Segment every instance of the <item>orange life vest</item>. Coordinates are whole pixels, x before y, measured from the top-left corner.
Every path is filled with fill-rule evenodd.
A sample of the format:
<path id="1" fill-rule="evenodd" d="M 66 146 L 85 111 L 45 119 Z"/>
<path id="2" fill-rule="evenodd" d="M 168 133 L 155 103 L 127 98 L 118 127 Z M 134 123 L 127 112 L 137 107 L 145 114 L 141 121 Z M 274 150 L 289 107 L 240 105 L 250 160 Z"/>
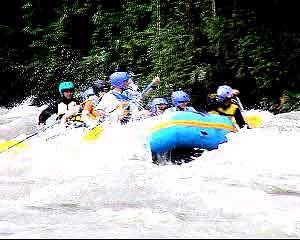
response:
<path id="1" fill-rule="evenodd" d="M 95 120 L 97 116 L 97 114 L 95 110 L 94 104 L 93 104 L 92 100 L 87 100 L 82 103 L 83 110 L 87 110 L 89 114 L 89 118 L 90 117 Z"/>

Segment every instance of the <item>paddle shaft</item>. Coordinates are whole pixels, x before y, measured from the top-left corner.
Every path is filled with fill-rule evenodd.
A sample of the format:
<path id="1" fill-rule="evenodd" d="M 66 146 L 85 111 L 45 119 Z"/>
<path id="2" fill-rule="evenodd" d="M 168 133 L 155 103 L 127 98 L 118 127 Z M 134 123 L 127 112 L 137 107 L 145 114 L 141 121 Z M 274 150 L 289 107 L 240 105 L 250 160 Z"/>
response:
<path id="1" fill-rule="evenodd" d="M 142 92 L 141 95 L 140 99 L 142 99 L 145 95 L 151 88 L 155 83 L 153 80 L 152 82 L 150 82 Z"/>
<path id="2" fill-rule="evenodd" d="M 239 107 L 242 113 L 243 111 L 244 113 L 244 108 L 239 98 L 240 97 L 235 96 L 235 98 Z"/>
<path id="3" fill-rule="evenodd" d="M 46 128 L 31 134 L 27 136 L 26 137 L 26 138 L 21 140 L 14 144 L 8 147 L 4 150 L 0 152 L 0 154 L 5 152 L 10 149 L 23 142 L 34 136 L 39 134 L 39 133 L 43 132 L 49 128 L 54 126 L 54 125 L 58 123 L 57 120 L 55 123 L 47 127 Z"/>
<path id="4" fill-rule="evenodd" d="M 255 128 L 259 126 L 260 125 L 260 121 L 262 120 L 258 120 L 249 118 L 249 116 L 245 116 L 245 111 L 243 106 L 239 98 L 236 96 L 235 98 L 243 116 L 245 120 L 245 121 L 250 128 Z"/>

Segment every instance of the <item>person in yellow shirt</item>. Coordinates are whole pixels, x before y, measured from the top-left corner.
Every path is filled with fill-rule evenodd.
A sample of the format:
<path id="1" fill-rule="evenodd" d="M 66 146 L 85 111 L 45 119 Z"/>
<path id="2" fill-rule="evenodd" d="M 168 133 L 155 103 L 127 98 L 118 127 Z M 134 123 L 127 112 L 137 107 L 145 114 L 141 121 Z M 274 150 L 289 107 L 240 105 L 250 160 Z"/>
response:
<path id="1" fill-rule="evenodd" d="M 235 96 L 239 94 L 239 90 L 233 89 L 230 86 L 224 85 L 218 87 L 217 92 L 216 94 L 212 94 L 209 96 L 208 107 L 208 113 L 217 114 L 229 117 L 231 120 L 235 121 L 239 128 L 243 128 L 245 126 L 249 127 L 246 123 L 239 107 L 238 104 L 234 98 Z"/>

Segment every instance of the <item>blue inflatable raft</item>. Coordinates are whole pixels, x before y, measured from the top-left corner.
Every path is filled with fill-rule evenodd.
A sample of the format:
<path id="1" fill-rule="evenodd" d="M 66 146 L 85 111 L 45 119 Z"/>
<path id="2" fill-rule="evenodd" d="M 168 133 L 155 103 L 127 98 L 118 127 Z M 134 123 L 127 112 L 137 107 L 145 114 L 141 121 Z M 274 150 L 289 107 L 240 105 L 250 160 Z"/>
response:
<path id="1" fill-rule="evenodd" d="M 226 134 L 237 131 L 232 121 L 228 117 L 212 114 L 206 114 L 191 112 L 174 112 L 172 113 L 165 113 L 163 117 L 152 126 L 150 130 L 150 146 L 152 153 L 159 153 L 178 148 L 198 148 L 210 150 L 216 149 L 222 143 L 227 142 Z"/>

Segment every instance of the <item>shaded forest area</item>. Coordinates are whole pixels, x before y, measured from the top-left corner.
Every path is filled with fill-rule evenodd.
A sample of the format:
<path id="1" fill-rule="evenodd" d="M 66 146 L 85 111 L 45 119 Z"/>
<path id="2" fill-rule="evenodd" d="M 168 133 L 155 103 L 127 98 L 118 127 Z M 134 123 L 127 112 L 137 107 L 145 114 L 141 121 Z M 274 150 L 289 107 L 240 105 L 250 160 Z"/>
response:
<path id="1" fill-rule="evenodd" d="M 132 72 L 134 80 L 144 87 L 156 75 L 160 76 L 162 83 L 154 94 L 158 96 L 169 96 L 172 91 L 180 89 L 186 90 L 192 95 L 193 103 L 199 108 L 203 107 L 207 93 L 215 91 L 219 84 L 228 84 L 240 90 L 241 94 L 240 98 L 245 106 L 267 109 L 273 108 L 274 113 L 300 109 L 300 35 L 296 2 L 291 0 L 229 0 L 225 1 L 217 0 L 33 0 L 10 0 L 0 8 L 0 77 L 1 81 L 0 96 L 0 105 L 8 106 L 29 96 L 36 96 L 35 104 L 40 104 L 58 97 L 57 85 L 62 80 L 73 80 L 79 88 L 98 78 L 106 80 L 109 74 L 118 69 Z"/>

